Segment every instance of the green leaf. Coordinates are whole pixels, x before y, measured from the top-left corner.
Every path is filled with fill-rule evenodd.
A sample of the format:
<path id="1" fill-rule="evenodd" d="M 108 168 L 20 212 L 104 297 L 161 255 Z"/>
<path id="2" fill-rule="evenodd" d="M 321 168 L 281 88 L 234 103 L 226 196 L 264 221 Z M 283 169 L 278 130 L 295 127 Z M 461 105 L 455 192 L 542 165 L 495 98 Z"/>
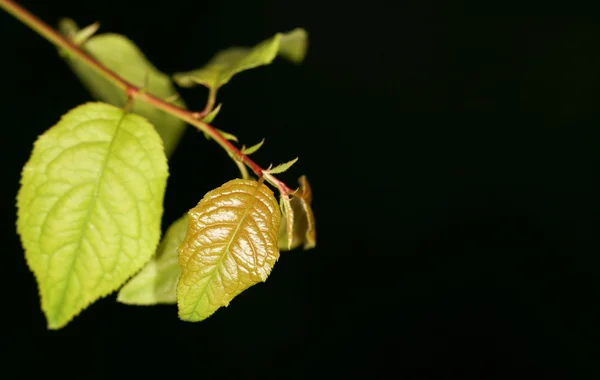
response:
<path id="1" fill-rule="evenodd" d="M 167 230 L 154 258 L 135 276 L 125 285 L 121 289 L 118 295 L 117 300 L 122 303 L 136 305 L 175 304 L 177 283 L 181 273 L 181 269 L 179 264 L 177 251 L 184 239 L 186 233 L 188 221 L 187 215 L 185 215 L 171 224 Z"/>
<path id="2" fill-rule="evenodd" d="M 296 248 L 302 244 L 304 249 L 310 249 L 316 247 L 316 234 L 314 214 L 311 207 L 312 197 L 312 190 L 305 176 L 299 177 L 300 188 L 291 199 L 281 196 L 281 208 L 283 217 L 286 219 L 286 223 L 281 223 L 279 233 L 278 245 L 280 250 L 291 250 Z"/>
<path id="3" fill-rule="evenodd" d="M 238 142 L 238 141 L 237 137 L 231 134 L 216 128 L 214 129 L 221 134 L 225 139 L 232 141 Z M 208 140 L 212 139 L 211 138 L 207 133 L 204 133 L 205 138 Z"/>
<path id="4" fill-rule="evenodd" d="M 63 19 L 60 23 L 60 31 L 77 45 L 80 45 L 89 39 L 99 29 L 100 25 L 98 22 L 96 22 L 80 30 L 77 24 L 71 19 Z"/>
<path id="5" fill-rule="evenodd" d="M 208 114 L 201 120 L 205 123 L 212 123 L 212 122 L 219 112 L 221 108 L 222 104 L 223 103 L 220 103 Z"/>
<path id="6" fill-rule="evenodd" d="M 176 94 L 175 88 L 169 76 L 161 72 L 150 63 L 134 43 L 122 35 L 108 33 L 93 36 L 80 46 L 83 50 L 109 69 L 130 83 L 161 99 L 168 99 Z M 64 56 L 71 68 L 96 99 L 123 108 L 127 102 L 127 97 L 124 91 L 89 67 L 86 63 L 68 55 Z M 142 101 L 134 101 L 131 111 L 147 118 L 154 126 L 163 140 L 166 154 L 170 156 L 176 147 L 185 130 L 185 122 L 154 107 Z M 78 33 L 76 26 L 72 20 L 62 20 L 61 29 L 76 40 Z M 172 104 L 182 108 L 186 107 L 184 101 L 178 98 Z"/>
<path id="7" fill-rule="evenodd" d="M 277 201 L 269 188 L 263 184 L 252 180 L 234 179 L 207 193 L 197 206 L 189 211 L 189 223 L 185 239 L 179 250 L 179 260 L 182 270 L 177 289 L 177 297 L 179 316 L 184 321 L 200 321 L 206 319 L 222 306 L 227 306 L 232 299 L 248 288 L 259 282 L 266 280 L 279 256 L 277 241 L 280 219 Z"/>
<path id="8" fill-rule="evenodd" d="M 203 68 L 187 72 L 176 73 L 173 77 L 176 83 L 183 87 L 193 87 L 200 84 L 212 89 L 216 90 L 228 82 L 237 73 L 261 66 L 270 64 L 278 54 L 297 63 L 301 62 L 305 57 L 307 48 L 307 33 L 302 29 L 298 28 L 286 33 L 279 33 L 251 48 L 247 47 L 233 47 L 218 53 Z"/>
<path id="9" fill-rule="evenodd" d="M 238 142 L 238 141 L 237 137 L 227 132 L 214 128 L 226 139 L 232 141 Z"/>
<path id="10" fill-rule="evenodd" d="M 296 64 L 301 63 L 304 59 L 306 55 L 308 47 L 308 36 L 306 31 L 301 28 L 297 28 L 282 35 L 280 42 L 279 50 L 278 54 Z"/>
<path id="11" fill-rule="evenodd" d="M 264 143 L 265 140 L 263 138 L 260 142 L 248 148 L 243 147 L 242 150 L 241 150 L 244 155 L 249 155 L 256 152 Z"/>
<path id="12" fill-rule="evenodd" d="M 137 115 L 124 113 L 121 109 L 102 103 L 88 103 L 70 111 L 54 126 L 41 135 L 35 143 L 32 154 L 22 171 L 21 185 L 17 198 L 18 218 L 17 227 L 25 252 L 27 263 L 36 277 L 41 297 L 41 306 L 50 329 L 60 329 L 90 304 L 114 291 L 143 266 L 155 252 L 160 236 L 162 206 L 168 172 L 167 164 L 160 137 L 148 121 Z"/>
<path id="13" fill-rule="evenodd" d="M 272 174 L 277 174 L 282 173 L 288 170 L 298 159 L 298 157 L 290 161 L 276 166 L 266 171 Z"/>

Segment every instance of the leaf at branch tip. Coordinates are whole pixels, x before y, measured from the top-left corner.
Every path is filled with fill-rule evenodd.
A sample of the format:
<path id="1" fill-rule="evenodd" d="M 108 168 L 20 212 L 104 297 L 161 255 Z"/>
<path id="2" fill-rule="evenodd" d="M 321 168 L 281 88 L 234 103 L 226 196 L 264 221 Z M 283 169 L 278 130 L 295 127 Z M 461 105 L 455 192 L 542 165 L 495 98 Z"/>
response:
<path id="1" fill-rule="evenodd" d="M 254 153 L 259 149 L 261 148 L 264 143 L 265 139 L 262 139 L 260 142 L 252 146 L 247 148 L 243 147 L 242 150 L 241 150 L 244 155 L 249 155 Z"/>
<path id="2" fill-rule="evenodd" d="M 126 114 L 120 109 L 104 103 L 88 103 L 70 111 L 55 125 L 37 139 L 32 154 L 22 171 L 21 185 L 17 198 L 18 217 L 17 228 L 24 248 L 27 262 L 36 278 L 40 292 L 42 309 L 50 329 L 60 329 L 90 304 L 116 290 L 132 275 L 141 269 L 155 252 L 160 236 L 161 220 L 168 168 L 160 137 L 145 118 L 132 114 Z"/>
<path id="3" fill-rule="evenodd" d="M 93 36 L 80 46 L 83 50 L 109 69 L 130 83 L 139 88 L 144 88 L 146 92 L 162 99 L 172 98 L 177 92 L 169 76 L 161 72 L 151 64 L 140 50 L 132 41 L 121 35 L 108 33 Z M 61 54 L 67 61 L 71 68 L 96 99 L 120 107 L 124 107 L 128 100 L 124 91 L 73 56 Z M 176 147 L 185 129 L 185 122 L 158 109 L 153 106 L 141 101 L 134 101 L 131 111 L 147 118 L 154 126 L 163 140 L 166 154 L 170 156 Z M 75 42 L 85 31 L 79 31 L 75 23 L 71 20 L 62 20 L 60 29 Z M 185 109 L 185 104 L 182 99 L 177 98 L 172 104 Z"/>
<path id="4" fill-rule="evenodd" d="M 276 166 L 266 171 L 270 173 L 273 174 L 277 174 L 282 173 L 288 170 L 292 165 L 298 161 L 298 157 L 290 161 Z"/>
<path id="5" fill-rule="evenodd" d="M 218 53 L 203 67 L 193 71 L 177 73 L 173 75 L 175 82 L 182 87 L 193 87 L 199 84 L 216 90 L 228 82 L 236 74 L 246 70 L 270 64 L 278 54 L 298 64 L 305 58 L 307 47 L 307 33 L 302 29 L 298 28 L 286 33 L 279 33 L 251 48 L 247 47 L 233 47 Z"/>
<path id="6" fill-rule="evenodd" d="M 179 250 L 179 260 L 182 272 L 177 289 L 177 300 L 180 319 L 187 321 L 200 321 L 206 319 L 222 306 L 228 306 L 231 300 L 249 287 L 266 280 L 279 256 L 277 241 L 280 219 L 278 205 L 272 191 L 263 184 L 252 180 L 234 179 L 207 193 L 197 206 L 189 211 L 188 229 L 184 241 Z"/>
<path id="7" fill-rule="evenodd" d="M 208 114 L 201 120 L 205 123 L 212 123 L 212 122 L 219 112 L 221 108 L 222 104 L 223 103 L 220 103 Z"/>
<path id="8" fill-rule="evenodd" d="M 291 250 L 296 248 L 302 244 L 305 250 L 316 247 L 316 234 L 314 214 L 311 207 L 312 197 L 312 191 L 306 177 L 302 176 L 299 180 L 300 185 L 300 189 L 291 199 L 281 198 L 283 217 L 288 219 L 286 223 L 281 223 L 279 233 L 278 243 L 280 250 Z"/>
<path id="9" fill-rule="evenodd" d="M 280 198 L 280 208 L 282 215 L 283 220 L 280 226 L 278 244 L 280 250 L 292 250 L 300 244 L 300 239 L 294 239 L 294 211 L 291 205 L 290 198 L 286 195 L 282 195 Z"/>
<path id="10" fill-rule="evenodd" d="M 186 232 L 188 221 L 187 215 L 185 215 L 171 224 L 162 240 L 155 256 L 149 263 L 120 290 L 117 299 L 120 303 L 136 305 L 175 304 L 177 283 L 181 273 L 181 269 L 179 264 L 177 251 L 184 239 Z"/>

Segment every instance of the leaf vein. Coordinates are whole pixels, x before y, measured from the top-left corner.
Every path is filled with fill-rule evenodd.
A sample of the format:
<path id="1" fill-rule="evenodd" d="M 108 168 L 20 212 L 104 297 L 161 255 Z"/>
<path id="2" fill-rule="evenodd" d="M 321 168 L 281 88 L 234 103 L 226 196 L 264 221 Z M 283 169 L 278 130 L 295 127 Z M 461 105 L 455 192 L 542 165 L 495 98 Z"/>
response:
<path id="1" fill-rule="evenodd" d="M 117 122 L 113 136 L 108 147 L 105 159 L 100 170 L 100 174 L 97 179 L 91 201 L 87 211 L 83 225 L 86 226 L 91 218 L 92 211 L 95 207 L 99 186 L 104 176 L 104 172 L 111 155 L 111 152 L 122 122 L 126 116 L 125 112 Z M 81 233 L 75 249 L 75 253 L 67 270 L 67 278 L 72 278 L 71 274 L 75 267 L 78 257 L 77 253 L 80 249 L 85 233 Z M 70 280 L 69 279 L 58 299 L 57 305 L 62 309 L 69 285 Z"/>

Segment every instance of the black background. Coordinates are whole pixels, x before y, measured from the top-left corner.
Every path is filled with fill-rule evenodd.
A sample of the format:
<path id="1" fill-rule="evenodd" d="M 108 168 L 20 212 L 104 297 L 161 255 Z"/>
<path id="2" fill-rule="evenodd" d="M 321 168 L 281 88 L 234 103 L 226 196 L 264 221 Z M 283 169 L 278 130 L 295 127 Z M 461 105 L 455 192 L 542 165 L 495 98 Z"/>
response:
<path id="1" fill-rule="evenodd" d="M 293 186 L 298 176 L 306 174 L 313 188 L 318 242 L 315 250 L 284 252 L 266 283 L 252 287 L 203 323 L 179 322 L 175 306 L 135 307 L 118 304 L 113 295 L 96 303 L 60 331 L 47 331 L 33 276 L 28 270 L 15 229 L 15 198 L 21 169 L 37 136 L 54 124 L 65 111 L 92 99 L 50 44 L 4 12 L 0 12 L 2 164 L 3 279 L 6 283 L 2 311 L 6 335 L 31 339 L 51 338 L 54 346 L 84 336 L 100 352 L 151 338 L 157 352 L 189 350 L 203 367 L 206 354 L 215 353 L 229 368 L 240 366 L 249 378 L 280 368 L 282 377 L 318 375 L 324 367 L 334 374 L 368 368 L 370 379 L 404 368 L 487 368 L 489 374 L 504 368 L 535 368 L 543 371 L 570 370 L 596 367 L 599 337 L 597 304 L 600 278 L 599 200 L 600 160 L 600 34 L 591 9 L 501 5 L 490 2 L 371 1 L 367 2 L 285 1 L 56 1 L 24 0 L 20 3 L 54 27 L 62 16 L 73 17 L 81 26 L 100 20 L 102 32 L 123 33 L 133 40 L 162 72 L 172 73 L 200 66 L 219 50 L 234 45 L 252 45 L 280 31 L 302 26 L 310 33 L 310 51 L 301 67 L 278 59 L 273 65 L 239 74 L 218 93 L 224 106 L 214 125 L 238 136 L 246 145 L 267 138 L 255 159 L 264 166 L 300 156 L 300 162 L 280 177 Z M 170 176 L 165 201 L 164 228 L 193 205 L 207 192 L 237 175 L 237 168 L 215 143 L 190 128 L 170 163 Z M 190 108 L 203 108 L 205 89 L 181 90 Z M 160 346 L 167 336 L 181 341 L 175 345 Z"/>

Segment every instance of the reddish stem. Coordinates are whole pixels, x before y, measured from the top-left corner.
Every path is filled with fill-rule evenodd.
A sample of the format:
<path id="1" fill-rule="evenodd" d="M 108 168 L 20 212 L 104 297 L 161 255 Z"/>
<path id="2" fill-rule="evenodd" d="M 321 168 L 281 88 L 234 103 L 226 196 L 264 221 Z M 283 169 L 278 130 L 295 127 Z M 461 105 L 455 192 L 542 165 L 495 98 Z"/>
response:
<path id="1" fill-rule="evenodd" d="M 145 102 L 194 126 L 208 135 L 239 160 L 247 165 L 259 178 L 263 177 L 273 185 L 277 187 L 282 194 L 290 194 L 294 191 L 263 169 L 225 138 L 212 126 L 199 120 L 211 111 L 209 106 L 200 112 L 194 112 L 186 110 L 171 104 L 142 90 L 128 82 L 101 64 L 86 53 L 79 47 L 24 8 L 11 0 L 0 0 L 0 7 L 25 24 L 56 46 L 67 51 L 88 65 L 125 92 L 129 98 Z"/>

